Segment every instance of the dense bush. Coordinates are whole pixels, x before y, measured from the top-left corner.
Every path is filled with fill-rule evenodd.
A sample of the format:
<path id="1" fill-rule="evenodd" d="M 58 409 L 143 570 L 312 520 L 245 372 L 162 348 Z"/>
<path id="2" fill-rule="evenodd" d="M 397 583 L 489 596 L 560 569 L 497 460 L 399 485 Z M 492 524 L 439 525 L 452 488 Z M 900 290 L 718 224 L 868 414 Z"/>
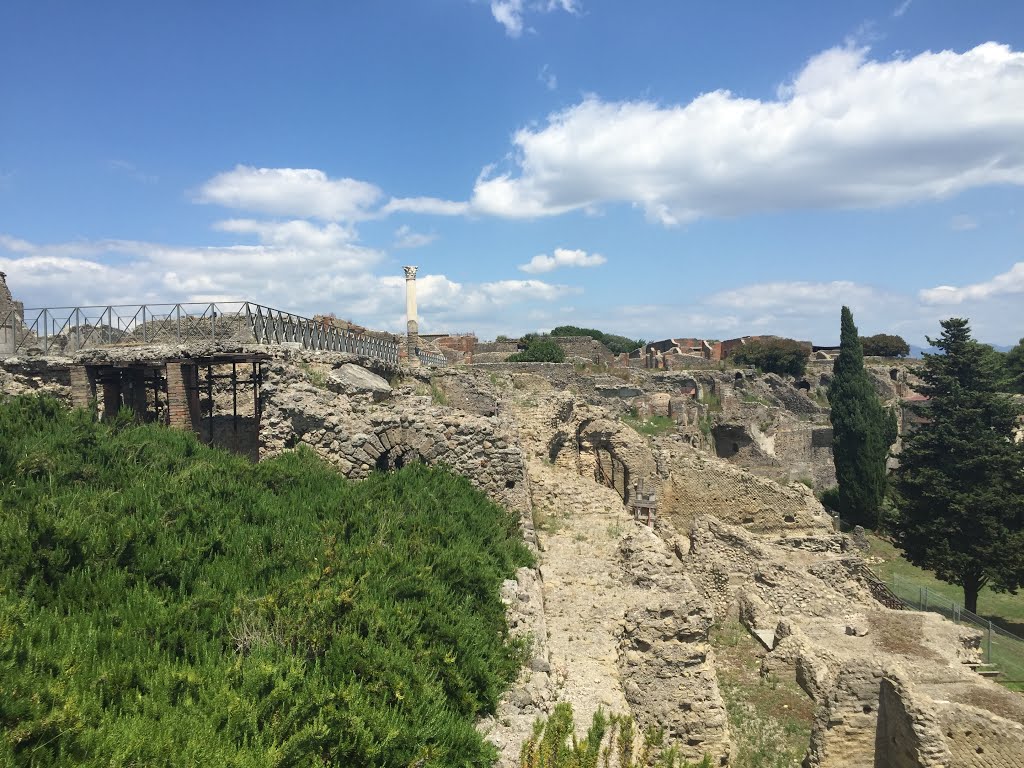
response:
<path id="1" fill-rule="evenodd" d="M 508 642 L 499 586 L 531 557 L 518 538 L 516 520 L 458 477 L 419 465 L 351 484 L 309 452 L 299 451 L 257 465 L 201 445 L 192 435 L 156 426 L 98 425 L 82 411 L 68 412 L 52 400 L 19 398 L 0 403 L 0 765 L 297 766 L 484 765 L 492 752 L 473 727 L 479 715 L 493 711 L 499 694 L 520 666 L 522 650 Z"/>
<path id="2" fill-rule="evenodd" d="M 548 337 L 539 335 L 529 337 L 526 349 L 507 358 L 507 362 L 551 362 L 560 363 L 565 361 L 565 351 Z"/>
<path id="3" fill-rule="evenodd" d="M 735 363 L 755 367 L 764 372 L 799 377 L 804 376 L 809 355 L 809 347 L 792 339 L 776 338 L 767 338 L 750 341 L 733 353 L 730 359 Z"/>
<path id="4" fill-rule="evenodd" d="M 909 355 L 910 348 L 907 342 L 900 336 L 887 334 L 878 334 L 867 337 L 860 337 L 864 356 L 905 357 Z"/>
<path id="5" fill-rule="evenodd" d="M 644 346 L 646 342 L 642 339 L 635 340 L 619 335 L 605 333 L 599 330 L 566 325 L 551 329 L 551 336 L 586 336 L 602 342 L 610 351 L 616 354 L 628 353 Z"/>

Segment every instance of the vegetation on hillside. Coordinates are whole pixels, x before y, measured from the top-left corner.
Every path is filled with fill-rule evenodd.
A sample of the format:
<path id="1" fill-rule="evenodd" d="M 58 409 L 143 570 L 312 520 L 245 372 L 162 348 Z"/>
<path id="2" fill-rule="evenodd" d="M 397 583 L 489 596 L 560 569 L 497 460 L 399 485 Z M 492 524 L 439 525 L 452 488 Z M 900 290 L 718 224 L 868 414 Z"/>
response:
<path id="1" fill-rule="evenodd" d="M 95 424 L 84 411 L 66 411 L 53 399 L 15 398 L 0 403 L 0 765 L 286 766 L 463 766 L 487 764 L 493 753 L 473 727 L 479 716 L 494 711 L 499 694 L 520 668 L 522 648 L 509 642 L 499 584 L 531 557 L 519 539 L 516 519 L 447 471 L 417 465 L 352 484 L 309 452 L 298 451 L 258 464 L 200 445 L 192 435 L 152 425 Z"/>
<path id="2" fill-rule="evenodd" d="M 646 345 L 646 341 L 642 339 L 634 340 L 624 336 L 605 333 L 596 329 L 584 328 L 568 325 L 555 327 L 550 332 L 550 336 L 586 336 L 601 342 L 611 351 L 616 354 L 628 353 Z"/>
<path id="3" fill-rule="evenodd" d="M 806 345 L 791 339 L 777 338 L 767 338 L 750 341 L 735 351 L 729 359 L 736 364 L 754 367 L 764 372 L 801 377 L 805 373 L 808 359 L 809 349 Z"/>
<path id="4" fill-rule="evenodd" d="M 558 702 L 549 718 L 536 721 L 531 738 L 521 747 L 519 768 L 596 768 L 613 764 L 623 768 L 711 768 L 711 758 L 707 756 L 697 765 L 680 757 L 678 747 L 665 747 L 663 731 L 647 731 L 641 735 L 636 732 L 631 718 L 617 714 L 607 715 L 600 709 L 595 713 L 586 737 L 580 741 L 576 738 L 573 712 L 570 703 Z"/>
<path id="5" fill-rule="evenodd" d="M 898 357 L 907 357 L 910 353 L 910 346 L 901 336 L 886 334 L 877 334 L 867 337 L 860 337 L 860 341 L 863 348 L 863 354 L 867 356 Z"/>
<path id="6" fill-rule="evenodd" d="M 843 306 L 841 312 L 841 335 L 840 352 L 834 363 L 832 382 L 829 387 L 830 419 L 833 429 L 833 452 L 838 490 L 835 500 L 840 515 L 852 523 L 877 529 L 880 509 L 887 489 L 886 464 L 889 448 L 898 436 L 895 416 L 884 408 L 864 367 L 862 345 L 849 307 Z"/>
<path id="7" fill-rule="evenodd" d="M 929 399 L 916 409 L 923 422 L 904 439 L 899 468 L 895 474 L 895 501 L 898 512 L 894 532 L 896 542 L 913 564 L 932 570 L 939 579 L 963 587 L 965 608 L 976 613 L 978 593 L 986 584 L 997 591 L 1012 591 L 1024 583 L 1024 445 L 1013 442 L 1013 433 L 1020 410 L 1007 395 L 999 394 L 1000 374 L 994 357 L 973 339 L 966 319 L 952 318 L 942 323 L 942 336 L 930 341 L 942 354 L 926 354 L 919 375 L 924 384 L 917 389 Z"/>
<path id="8" fill-rule="evenodd" d="M 526 349 L 508 357 L 506 362 L 550 362 L 561 363 L 565 361 L 565 351 L 546 335 L 531 335 L 524 337 L 527 341 Z"/>

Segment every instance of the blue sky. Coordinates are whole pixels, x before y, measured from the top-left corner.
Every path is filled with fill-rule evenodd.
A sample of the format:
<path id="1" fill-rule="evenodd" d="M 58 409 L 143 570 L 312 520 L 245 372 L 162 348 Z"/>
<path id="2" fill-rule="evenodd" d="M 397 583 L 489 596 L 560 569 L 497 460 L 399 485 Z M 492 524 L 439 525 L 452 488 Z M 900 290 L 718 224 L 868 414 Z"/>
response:
<path id="1" fill-rule="evenodd" d="M 776 333 L 828 343 L 837 340 L 840 305 L 849 304 L 863 333 L 895 332 L 918 344 L 948 316 L 969 316 L 978 338 L 1005 345 L 1024 337 L 1024 9 L 1019 2 L 721 2 L 574 0 L 421 0 L 137 3 L 6 0 L 0 7 L 0 264 L 15 295 L 29 306 L 248 299 L 302 313 L 330 312 L 376 328 L 403 328 L 403 264 L 419 264 L 420 321 L 425 331 L 472 330 L 487 338 L 572 323 L 645 338 Z"/>

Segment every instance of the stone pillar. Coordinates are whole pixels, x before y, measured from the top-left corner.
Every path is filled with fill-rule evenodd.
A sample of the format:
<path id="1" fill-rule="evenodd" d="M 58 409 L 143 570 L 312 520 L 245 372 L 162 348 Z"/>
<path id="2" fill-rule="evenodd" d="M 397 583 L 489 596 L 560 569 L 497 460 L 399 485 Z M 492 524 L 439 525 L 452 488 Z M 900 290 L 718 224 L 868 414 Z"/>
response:
<path id="1" fill-rule="evenodd" d="M 120 409 L 121 404 L 122 386 L 122 380 L 119 378 L 113 378 L 109 373 L 101 378 L 103 417 L 103 421 L 109 421 L 114 419 Z"/>
<path id="2" fill-rule="evenodd" d="M 414 367 L 419 366 L 420 362 L 417 353 L 419 345 L 416 299 L 416 285 L 415 281 L 418 266 L 404 266 L 406 281 L 406 304 L 407 326 L 407 356 L 408 364 Z"/>
<path id="3" fill-rule="evenodd" d="M 136 421 L 141 422 L 145 421 L 148 404 L 148 399 L 146 389 L 145 369 L 134 369 L 130 371 L 130 399 L 126 398 L 134 413 Z"/>
<path id="4" fill-rule="evenodd" d="M 71 394 L 73 407 L 88 409 L 96 398 L 96 390 L 95 373 L 92 368 L 84 365 L 74 365 L 70 368 Z"/>
<path id="5" fill-rule="evenodd" d="M 167 362 L 166 367 L 167 395 L 170 427 L 189 430 L 197 433 L 200 424 L 199 397 L 198 392 L 195 388 L 196 372 L 196 366 L 172 362 Z"/>

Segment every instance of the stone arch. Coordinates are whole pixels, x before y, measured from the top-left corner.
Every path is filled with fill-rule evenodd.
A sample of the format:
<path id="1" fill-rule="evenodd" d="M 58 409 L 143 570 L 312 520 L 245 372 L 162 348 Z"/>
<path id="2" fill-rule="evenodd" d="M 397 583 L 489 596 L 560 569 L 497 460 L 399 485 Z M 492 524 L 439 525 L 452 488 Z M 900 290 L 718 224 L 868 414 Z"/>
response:
<path id="1" fill-rule="evenodd" d="M 375 469 L 379 471 L 385 471 L 398 470 L 409 464 L 416 463 L 424 463 L 423 456 L 414 448 L 399 445 L 388 449 L 382 452 L 375 460 Z"/>
<path id="2" fill-rule="evenodd" d="M 892 368 L 889 372 L 890 379 L 893 381 L 899 381 L 899 376 L 900 372 L 898 368 Z"/>
<path id="3" fill-rule="evenodd" d="M 363 449 L 372 461 L 374 470 L 387 471 L 396 470 L 413 463 L 428 463 L 420 441 L 416 439 L 417 435 L 408 433 L 405 429 L 392 427 L 380 430 L 364 443 Z"/>

